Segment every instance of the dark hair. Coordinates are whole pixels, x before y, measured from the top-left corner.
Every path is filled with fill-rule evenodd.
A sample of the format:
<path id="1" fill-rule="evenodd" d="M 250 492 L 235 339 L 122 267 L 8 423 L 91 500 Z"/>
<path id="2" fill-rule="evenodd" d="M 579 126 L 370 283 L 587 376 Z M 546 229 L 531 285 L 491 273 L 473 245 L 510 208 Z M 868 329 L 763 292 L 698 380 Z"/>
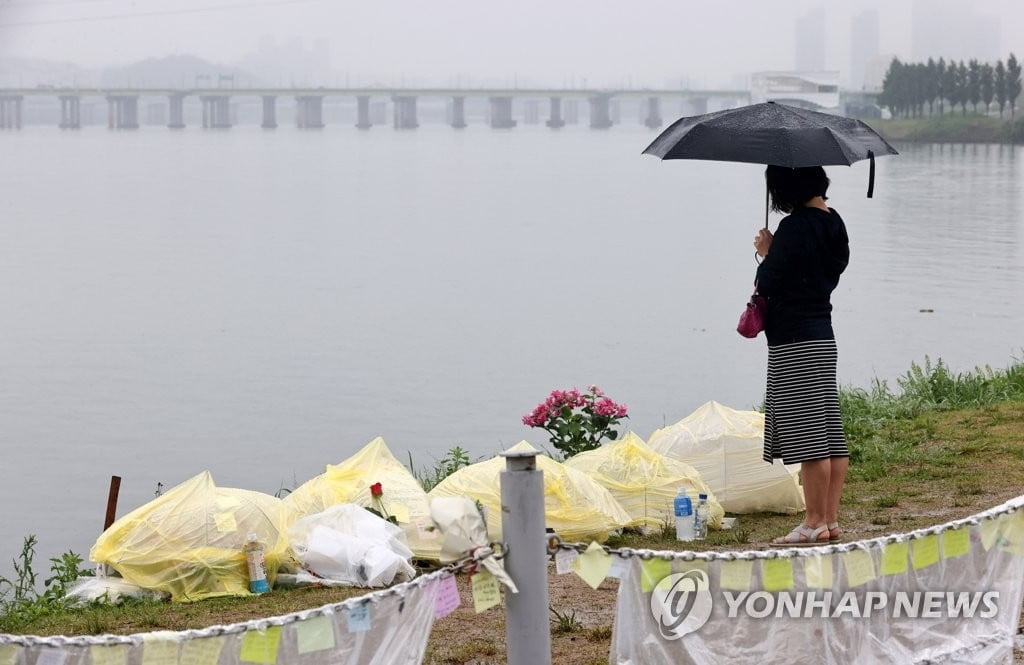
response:
<path id="1" fill-rule="evenodd" d="M 817 196 L 827 199 L 826 193 L 830 182 L 822 166 L 816 166 L 793 168 L 769 165 L 765 174 L 767 187 L 771 197 L 771 210 L 787 214 L 802 206 L 811 199 Z"/>

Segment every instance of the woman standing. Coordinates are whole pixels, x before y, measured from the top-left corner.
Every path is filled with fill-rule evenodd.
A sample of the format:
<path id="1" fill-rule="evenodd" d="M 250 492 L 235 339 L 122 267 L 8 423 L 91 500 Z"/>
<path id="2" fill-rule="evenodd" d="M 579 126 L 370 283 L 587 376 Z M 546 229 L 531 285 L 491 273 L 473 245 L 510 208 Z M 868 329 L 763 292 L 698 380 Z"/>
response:
<path id="1" fill-rule="evenodd" d="M 757 271 L 757 291 L 767 299 L 765 330 L 768 346 L 768 361 L 765 412 L 764 459 L 770 463 L 780 457 L 785 464 L 800 463 L 806 506 L 806 519 L 786 536 L 773 540 L 771 544 L 783 547 L 822 544 L 839 541 L 838 508 L 848 466 L 849 455 L 840 414 L 836 374 L 837 350 L 831 320 L 830 296 L 849 261 L 848 237 L 842 217 L 825 203 L 829 181 L 822 167 L 793 168 L 770 166 L 765 171 L 772 209 L 786 214 L 774 235 L 761 228 L 753 244 L 763 260 Z"/>

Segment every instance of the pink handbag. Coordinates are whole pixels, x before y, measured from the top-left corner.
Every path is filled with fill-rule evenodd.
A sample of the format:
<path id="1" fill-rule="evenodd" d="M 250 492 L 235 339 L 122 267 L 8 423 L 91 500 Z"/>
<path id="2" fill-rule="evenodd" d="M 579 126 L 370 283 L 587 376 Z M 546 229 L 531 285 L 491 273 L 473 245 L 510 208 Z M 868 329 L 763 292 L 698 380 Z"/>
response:
<path id="1" fill-rule="evenodd" d="M 764 297 L 758 294 L 756 281 L 754 292 L 741 315 L 737 327 L 737 332 L 744 337 L 749 338 L 755 338 L 760 332 L 764 330 L 764 325 L 766 310 L 766 301 Z"/>

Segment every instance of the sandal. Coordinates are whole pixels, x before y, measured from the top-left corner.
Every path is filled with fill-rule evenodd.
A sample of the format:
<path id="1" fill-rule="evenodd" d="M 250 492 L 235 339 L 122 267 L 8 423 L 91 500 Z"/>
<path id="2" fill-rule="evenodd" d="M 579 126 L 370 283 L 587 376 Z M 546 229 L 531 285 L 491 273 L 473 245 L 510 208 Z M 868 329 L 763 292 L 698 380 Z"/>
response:
<path id="1" fill-rule="evenodd" d="M 815 528 L 801 524 L 796 527 L 788 534 L 780 538 L 774 539 L 768 544 L 773 547 L 810 547 L 822 545 L 827 545 L 829 542 L 828 535 L 830 532 L 826 524 Z M 820 538 L 823 534 L 827 537 L 823 540 Z"/>
<path id="2" fill-rule="evenodd" d="M 829 532 L 829 543 L 835 543 L 842 542 L 843 538 L 842 531 L 839 526 L 838 522 L 834 522 L 826 525 Z M 835 534 L 836 530 L 840 533 Z"/>

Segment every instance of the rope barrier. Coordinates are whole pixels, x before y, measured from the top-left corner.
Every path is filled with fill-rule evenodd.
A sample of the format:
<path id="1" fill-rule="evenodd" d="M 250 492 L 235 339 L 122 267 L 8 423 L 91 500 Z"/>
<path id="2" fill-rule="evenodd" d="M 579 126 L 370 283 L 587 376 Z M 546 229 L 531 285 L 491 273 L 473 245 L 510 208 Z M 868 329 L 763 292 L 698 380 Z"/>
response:
<path id="1" fill-rule="evenodd" d="M 499 542 L 491 542 L 488 546 L 476 548 L 466 556 L 437 570 L 392 587 L 316 608 L 298 611 L 274 617 L 256 619 L 225 625 L 216 625 L 203 628 L 178 631 L 161 631 L 157 633 L 163 638 L 182 642 L 190 640 L 239 634 L 252 630 L 263 631 L 272 626 L 280 627 L 321 616 L 332 616 L 362 604 L 374 604 L 394 595 L 404 600 L 409 591 L 422 587 L 434 581 L 462 573 L 473 573 L 482 561 L 488 558 L 501 559 L 509 552 L 507 546 Z M 60 648 L 69 647 L 128 645 L 143 645 L 144 636 L 154 633 L 138 633 L 130 635 L 68 636 L 43 636 L 0 634 L 0 645 L 13 645 L 27 647 L 47 646 Z"/>
<path id="2" fill-rule="evenodd" d="M 667 550 L 663 551 L 628 547 L 614 548 L 602 546 L 606 553 L 626 559 L 636 557 L 645 560 L 655 559 L 693 561 L 722 561 L 795 558 L 817 556 L 878 548 L 891 544 L 911 541 L 995 519 L 1015 512 L 1024 506 L 1024 496 L 1019 496 L 995 507 L 968 517 L 947 522 L 943 524 L 915 530 L 910 532 L 845 543 L 760 550 L 730 551 L 704 551 L 700 552 Z M 590 544 L 581 542 L 565 543 L 555 534 L 548 534 L 547 553 L 552 556 L 559 550 L 568 550 L 583 553 Z"/>

